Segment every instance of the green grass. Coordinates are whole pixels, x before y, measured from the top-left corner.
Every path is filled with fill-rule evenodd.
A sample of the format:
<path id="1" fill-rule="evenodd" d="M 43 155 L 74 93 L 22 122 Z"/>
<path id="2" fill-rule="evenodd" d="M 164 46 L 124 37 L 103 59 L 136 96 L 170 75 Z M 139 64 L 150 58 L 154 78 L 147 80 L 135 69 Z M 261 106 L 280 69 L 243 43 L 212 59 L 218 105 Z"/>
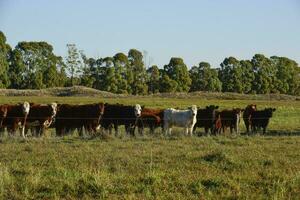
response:
<path id="1" fill-rule="evenodd" d="M 68 137 L 61 139 L 54 138 L 32 139 L 27 141 L 5 138 L 1 140 L 0 157 L 0 199 L 100 199 L 104 198 L 111 199 L 161 199 L 299 199 L 300 193 L 300 138 L 295 136 L 273 137 L 263 137 L 259 136 L 251 137 L 220 137 L 175 137 L 169 138 L 147 137 L 135 139 L 124 138 L 119 140 L 115 138 L 86 140 L 73 137 Z"/>
<path id="2" fill-rule="evenodd" d="M 212 137 L 187 137 L 182 135 L 180 129 L 175 130 L 175 136 L 163 137 L 158 130 L 155 136 L 148 135 L 131 138 L 124 135 L 117 137 L 105 135 L 93 139 L 87 138 L 80 138 L 75 135 L 62 138 L 49 137 L 53 131 L 49 130 L 47 136 L 40 138 L 29 138 L 24 140 L 19 137 L 12 138 L 6 137 L 0 138 L 0 199 L 300 199 L 300 136 L 282 136 L 285 135 L 297 135 L 300 131 L 300 101 L 209 100 L 194 98 L 181 99 L 167 98 L 147 98 L 143 97 L 131 98 L 49 97 L 1 97 L 0 103 L 13 103 L 26 101 L 41 103 L 48 103 L 54 101 L 61 103 L 80 103 L 103 102 L 131 104 L 139 103 L 148 107 L 157 107 L 161 108 L 172 107 L 185 108 L 193 103 L 201 107 L 206 105 L 215 104 L 221 108 L 244 107 L 250 103 L 256 103 L 260 109 L 271 106 L 277 108 L 269 128 L 271 136 L 241 136 L 231 135 Z"/>

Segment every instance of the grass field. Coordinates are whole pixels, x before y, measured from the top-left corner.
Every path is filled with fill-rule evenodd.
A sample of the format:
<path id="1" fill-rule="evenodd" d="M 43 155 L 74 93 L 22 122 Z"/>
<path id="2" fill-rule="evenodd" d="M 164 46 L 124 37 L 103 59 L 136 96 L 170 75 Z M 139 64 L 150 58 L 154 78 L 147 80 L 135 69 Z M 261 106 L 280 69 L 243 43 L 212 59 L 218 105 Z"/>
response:
<path id="1" fill-rule="evenodd" d="M 157 132 L 155 136 L 148 135 L 131 138 L 122 135 L 118 138 L 106 135 L 92 139 L 86 137 L 81 139 L 75 135 L 62 138 L 49 137 L 53 131 L 49 131 L 46 137 L 38 138 L 29 138 L 25 140 L 18 137 L 14 138 L 4 137 L 0 138 L 0 199 L 146 199 L 300 199 L 300 193 L 300 129 L 300 101 L 285 101 L 221 100 L 206 100 L 195 98 L 151 98 L 141 97 L 133 98 L 53 97 L 1 97 L 0 103 L 13 103 L 27 101 L 42 103 L 48 103 L 54 101 L 61 103 L 80 103 L 103 102 L 131 104 L 139 103 L 148 107 L 176 107 L 183 108 L 195 104 L 200 107 L 212 104 L 218 105 L 222 108 L 243 107 L 250 103 L 256 103 L 259 109 L 266 107 L 273 107 L 277 109 L 271 121 L 269 135 L 243 136 L 230 135 L 211 137 L 187 137 L 182 135 L 179 128 L 174 136 L 166 137 Z M 240 124 L 243 131 L 245 125 Z"/>

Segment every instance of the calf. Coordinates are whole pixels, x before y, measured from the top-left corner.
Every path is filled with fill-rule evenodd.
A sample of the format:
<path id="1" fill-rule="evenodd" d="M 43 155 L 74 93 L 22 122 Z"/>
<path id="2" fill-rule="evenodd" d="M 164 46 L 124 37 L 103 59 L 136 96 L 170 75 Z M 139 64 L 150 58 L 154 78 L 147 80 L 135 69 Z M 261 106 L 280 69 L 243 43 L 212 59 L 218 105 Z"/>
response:
<path id="1" fill-rule="evenodd" d="M 142 134 L 145 127 L 149 127 L 150 129 L 150 133 L 153 134 L 156 127 L 162 127 L 163 123 L 163 116 L 164 110 L 160 109 L 155 109 L 143 108 L 141 114 L 137 123 L 139 133 Z"/>
<path id="2" fill-rule="evenodd" d="M 115 130 L 115 134 L 118 135 L 118 126 L 120 125 L 124 125 L 125 127 L 126 133 L 129 134 L 134 135 L 135 126 L 137 125 L 137 121 L 138 119 L 141 115 L 142 108 L 138 103 L 134 106 L 127 106 L 120 104 L 107 104 L 106 102 L 105 106 L 105 110 L 102 121 L 101 122 L 101 127 L 105 129 L 105 130 L 109 130 L 110 134 L 112 133 L 112 128 L 116 129 Z"/>
<path id="3" fill-rule="evenodd" d="M 186 136 L 188 134 L 192 135 L 193 133 L 193 128 L 196 123 L 197 119 L 196 120 L 197 111 L 197 107 L 194 105 L 187 110 L 178 110 L 171 108 L 164 110 L 164 130 L 166 134 L 171 134 L 172 128 L 174 126 L 183 127 L 185 128 L 185 132 Z"/>
<path id="4" fill-rule="evenodd" d="M 217 113 L 218 118 L 216 121 L 216 132 L 220 133 L 222 129 L 223 134 L 225 131 L 229 126 L 230 130 L 230 133 L 232 133 L 234 129 L 236 133 L 239 134 L 239 126 L 241 115 L 241 114 L 243 111 L 243 109 L 237 108 L 230 110 L 224 110 L 220 112 Z"/>
<path id="5" fill-rule="evenodd" d="M 26 128 L 26 132 L 30 129 L 32 133 L 36 135 L 36 136 L 40 136 L 44 133 L 45 129 L 49 127 L 52 123 L 57 112 L 57 104 L 55 103 L 49 104 L 51 105 L 33 104 L 34 103 L 30 104 L 30 110 L 29 114 L 27 118 Z"/>
<path id="6" fill-rule="evenodd" d="M 256 132 L 258 128 L 263 128 L 263 132 L 264 134 L 266 133 L 266 129 L 269 123 L 270 119 L 273 115 L 273 111 L 274 112 L 277 110 L 274 108 L 266 108 L 263 110 L 257 111 L 253 111 L 252 114 L 251 120 L 252 128 L 252 132 Z"/>
<path id="7" fill-rule="evenodd" d="M 8 132 L 13 135 L 15 135 L 16 130 L 20 127 L 22 128 L 22 132 L 21 133 L 23 138 L 25 138 L 25 128 L 27 117 L 29 113 L 30 109 L 30 104 L 27 102 L 22 103 L 24 104 L 10 105 L 6 105 L 7 107 L 7 112 L 6 116 L 3 121 L 2 126 L 3 128 L 6 127 Z"/>
<path id="8" fill-rule="evenodd" d="M 62 104 L 58 105 L 58 111 L 56 115 L 55 122 L 56 135 L 61 136 L 77 129 L 79 133 L 80 137 L 83 133 L 82 131 L 84 127 L 89 133 L 94 133 L 99 129 L 100 123 L 100 121 L 103 115 L 104 111 L 104 104 L 102 103 L 94 103 L 96 104 L 76 105 Z"/>
<path id="9" fill-rule="evenodd" d="M 197 127 L 202 128 L 204 128 L 206 135 L 210 129 L 211 134 L 215 133 L 215 125 L 217 118 L 216 112 L 219 107 L 220 106 L 210 105 L 210 106 L 206 106 L 206 108 L 204 109 L 198 109 L 197 114 L 197 121 L 194 127 L 194 131 L 195 131 Z"/>
<path id="10" fill-rule="evenodd" d="M 252 116 L 252 113 L 257 110 L 257 106 L 255 104 L 251 104 L 249 105 L 248 105 L 245 109 L 243 113 L 243 118 L 247 132 L 248 134 L 249 132 L 249 128 L 253 129 L 252 128 L 251 120 Z"/>

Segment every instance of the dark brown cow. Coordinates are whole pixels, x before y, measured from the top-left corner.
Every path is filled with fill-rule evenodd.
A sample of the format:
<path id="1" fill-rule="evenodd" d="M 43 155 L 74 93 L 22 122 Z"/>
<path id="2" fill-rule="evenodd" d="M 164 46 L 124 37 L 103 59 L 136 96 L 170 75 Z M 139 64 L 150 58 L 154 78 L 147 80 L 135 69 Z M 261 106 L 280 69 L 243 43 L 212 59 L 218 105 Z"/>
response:
<path id="1" fill-rule="evenodd" d="M 68 133 L 77 129 L 80 135 L 82 135 L 82 128 L 83 128 L 90 133 L 96 133 L 97 129 L 99 128 L 100 122 L 101 119 L 104 112 L 104 104 L 102 103 L 94 103 L 96 104 L 76 105 L 62 104 L 58 105 L 58 111 L 56 115 L 55 121 L 56 135 L 58 136 L 62 136 L 67 133 Z"/>
<path id="2" fill-rule="evenodd" d="M 233 130 L 233 128 L 238 135 L 239 133 L 239 126 L 241 115 L 241 114 L 243 111 L 243 109 L 237 108 L 230 110 L 225 110 L 218 112 L 217 113 L 218 118 L 216 121 L 216 130 L 219 134 L 220 133 L 222 128 L 222 132 L 225 133 L 225 130 L 229 127 L 230 129 L 230 131 L 232 134 Z"/>
<path id="3" fill-rule="evenodd" d="M 134 135 L 135 125 L 136 127 L 138 119 L 141 115 L 142 108 L 138 103 L 134 106 L 128 106 L 120 104 L 105 104 L 105 110 L 101 123 L 101 127 L 105 129 L 105 130 L 109 130 L 110 134 L 112 133 L 112 128 L 116 129 L 115 130 L 115 133 L 117 136 L 118 132 L 118 126 L 120 125 L 124 125 L 125 127 L 126 133 L 129 134 Z"/>
<path id="4" fill-rule="evenodd" d="M 150 128 L 150 133 L 153 134 L 155 130 L 155 128 L 159 127 L 163 127 L 163 116 L 164 110 L 160 109 L 157 109 L 143 108 L 137 124 L 138 128 L 138 132 L 143 135 L 143 131 L 146 127 Z"/>
<path id="5" fill-rule="evenodd" d="M 206 106 L 206 108 L 202 109 L 198 109 L 197 114 L 197 121 L 194 127 L 194 131 L 195 131 L 197 127 L 201 128 L 203 127 L 205 131 L 206 135 L 210 129 L 211 134 L 215 133 L 215 124 L 218 116 L 216 114 L 217 110 L 219 107 L 220 106 L 210 105 L 210 106 Z"/>
<path id="6" fill-rule="evenodd" d="M 40 136 L 44 133 L 45 129 L 49 127 L 52 123 L 57 112 L 57 104 L 55 103 L 53 103 L 49 105 L 35 104 L 31 103 L 30 106 L 30 110 L 29 114 L 27 118 L 26 129 L 25 133 L 26 132 L 30 129 L 32 133 L 36 135 L 36 136 Z"/>
<path id="7" fill-rule="evenodd" d="M 262 110 L 253 111 L 251 119 L 252 131 L 255 132 L 260 128 L 263 128 L 263 132 L 265 135 L 267 127 L 269 123 L 270 119 L 273 115 L 273 111 L 274 112 L 277 110 L 274 108 L 264 108 L 266 109 Z"/>
<path id="8" fill-rule="evenodd" d="M 20 127 L 22 128 L 22 135 L 24 139 L 25 137 L 25 126 L 28 114 L 29 114 L 30 108 L 30 104 L 27 102 L 22 103 L 24 104 L 10 105 L 6 105 L 7 107 L 7 114 L 3 121 L 2 126 L 4 128 L 6 127 L 8 132 L 11 134 L 15 135 L 16 130 Z"/>
<path id="9" fill-rule="evenodd" d="M 243 113 L 243 118 L 247 132 L 248 134 L 249 132 L 249 128 L 253 129 L 252 128 L 251 121 L 252 121 L 251 119 L 252 117 L 252 113 L 257 110 L 257 106 L 255 104 L 251 104 L 249 105 L 248 105 L 245 109 Z"/>

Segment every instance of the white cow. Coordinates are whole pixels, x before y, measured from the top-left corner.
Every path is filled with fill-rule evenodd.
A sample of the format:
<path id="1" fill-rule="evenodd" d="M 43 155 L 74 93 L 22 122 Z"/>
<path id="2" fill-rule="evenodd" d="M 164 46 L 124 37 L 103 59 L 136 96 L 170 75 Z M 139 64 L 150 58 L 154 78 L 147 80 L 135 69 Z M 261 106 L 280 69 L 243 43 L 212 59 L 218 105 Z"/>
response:
<path id="1" fill-rule="evenodd" d="M 186 136 L 188 134 L 192 135 L 193 133 L 193 128 L 196 123 L 197 119 L 196 120 L 197 111 L 197 107 L 194 105 L 187 110 L 178 110 L 171 108 L 164 110 L 164 128 L 165 134 L 171 134 L 172 128 L 174 126 L 180 127 L 184 127 L 185 128 L 185 132 Z"/>

